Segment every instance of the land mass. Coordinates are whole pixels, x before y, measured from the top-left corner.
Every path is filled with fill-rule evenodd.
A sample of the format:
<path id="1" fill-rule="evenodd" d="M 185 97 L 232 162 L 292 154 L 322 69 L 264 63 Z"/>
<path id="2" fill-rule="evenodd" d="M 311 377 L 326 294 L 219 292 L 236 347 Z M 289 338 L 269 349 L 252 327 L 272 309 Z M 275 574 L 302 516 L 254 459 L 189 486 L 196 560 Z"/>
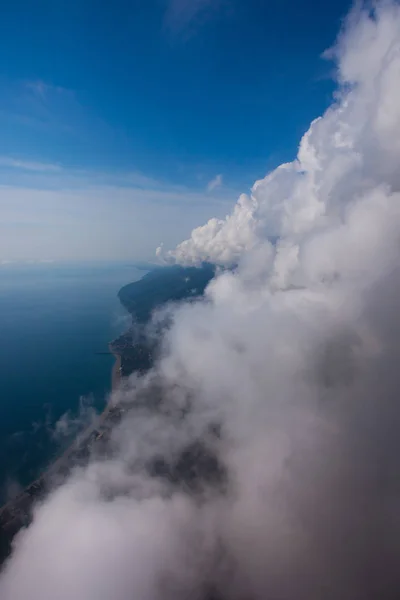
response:
<path id="1" fill-rule="evenodd" d="M 146 326 L 149 322 L 154 311 L 172 302 L 187 301 L 193 300 L 203 295 L 206 287 L 215 274 L 215 266 L 204 264 L 200 267 L 188 267 L 176 266 L 155 268 L 138 281 L 125 286 L 119 291 L 118 296 L 122 306 L 132 315 L 132 325 L 127 331 L 110 344 L 110 348 L 115 355 L 120 357 L 120 373 L 122 377 L 127 377 L 134 371 L 142 372 L 150 368 L 157 348 L 157 338 L 149 338 L 146 331 Z"/>
<path id="2" fill-rule="evenodd" d="M 151 368 L 157 348 L 157 337 L 150 340 L 146 334 L 145 328 L 155 310 L 171 302 L 188 301 L 203 295 L 206 287 L 215 274 L 215 267 L 205 264 L 199 268 L 175 266 L 169 267 L 155 267 L 140 280 L 125 286 L 118 293 L 119 300 L 132 317 L 132 324 L 128 331 L 110 343 L 109 350 L 117 357 L 113 372 L 113 387 L 117 387 L 121 380 L 136 371 L 142 373 Z M 112 397 L 101 415 L 84 431 L 58 460 L 20 494 L 0 509 L 0 564 L 10 554 L 12 541 L 18 531 L 31 522 L 34 503 L 46 495 L 49 491 L 62 482 L 74 466 L 86 463 L 92 454 L 100 451 L 107 443 L 112 427 L 121 420 L 125 409 L 115 403 Z M 218 473 L 218 467 L 213 463 L 213 459 L 195 442 L 184 454 L 175 466 L 166 466 L 161 459 L 154 467 L 154 474 L 177 479 L 190 476 L 194 465 L 214 473 Z"/>
<path id="3" fill-rule="evenodd" d="M 176 266 L 154 268 L 138 281 L 124 286 L 118 293 L 119 300 L 126 310 L 132 315 L 137 323 L 146 323 L 155 309 L 169 302 L 175 302 L 185 299 L 202 296 L 206 287 L 215 274 L 215 267 L 206 263 L 199 267 L 188 267 Z"/>

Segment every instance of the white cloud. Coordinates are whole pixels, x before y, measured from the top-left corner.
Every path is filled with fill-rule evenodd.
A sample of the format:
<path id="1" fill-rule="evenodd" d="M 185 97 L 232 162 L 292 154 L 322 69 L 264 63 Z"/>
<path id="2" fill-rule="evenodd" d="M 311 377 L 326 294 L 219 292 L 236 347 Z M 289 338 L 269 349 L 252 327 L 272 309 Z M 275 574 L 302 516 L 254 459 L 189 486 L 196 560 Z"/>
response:
<path id="1" fill-rule="evenodd" d="M 346 209 L 365 188 L 385 184 L 397 188 L 400 178 L 397 168 L 400 150 L 400 110 L 397 95 L 400 91 L 400 63 L 398 59 L 397 4 L 390 4 L 380 13 L 379 28 L 373 20 L 357 19 L 354 15 L 334 52 L 338 60 L 338 101 L 329 108 L 323 117 L 313 122 L 301 141 L 297 159 L 281 166 L 253 185 L 250 196 L 241 196 L 232 214 L 222 221 L 210 220 L 208 224 L 193 231 L 192 236 L 167 255 L 169 259 L 193 264 L 206 260 L 226 265 L 237 262 L 241 254 L 258 245 L 280 237 L 290 238 L 295 245 L 310 232 L 325 228 L 339 218 L 340 212 Z"/>
<path id="2" fill-rule="evenodd" d="M 168 257 L 190 263 L 213 259 L 222 264 L 238 263 L 238 269 L 219 273 L 208 288 L 205 302 L 195 302 L 171 309 L 171 326 L 158 362 L 148 377 L 133 380 L 114 398 L 127 406 L 126 416 L 113 433 L 111 457 L 79 471 L 37 508 L 33 524 L 20 535 L 0 580 L 1 599 L 82 600 L 160 600 L 219 597 L 225 600 L 279 598 L 315 599 L 394 598 L 399 597 L 398 554 L 400 543 L 398 472 L 400 467 L 398 453 L 400 329 L 399 298 L 400 180 L 398 173 L 400 121 L 399 82 L 400 10 L 399 4 L 384 2 L 372 17 L 370 11 L 359 12 L 337 47 L 341 86 L 337 102 L 312 126 L 301 142 L 297 160 L 281 167 L 253 186 L 251 197 L 241 197 L 231 216 L 208 223 Z M 209 482 L 210 464 L 199 478 L 197 488 L 173 484 L 174 477 L 149 477 L 162 458 L 171 469 L 198 439 L 225 469 L 220 487 Z M 365 55 L 372 69 L 363 66 Z"/>
<path id="3" fill-rule="evenodd" d="M 222 186 L 223 182 L 223 178 L 222 174 L 218 174 L 208 183 L 207 187 L 207 191 L 209 192 L 213 191 L 218 188 Z"/>
<path id="4" fill-rule="evenodd" d="M 49 163 L 38 162 L 9 157 L 4 156 L 0 156 L 0 167 L 8 167 L 14 169 L 18 169 L 31 171 L 46 172 L 58 172 L 62 170 L 60 165 Z"/>

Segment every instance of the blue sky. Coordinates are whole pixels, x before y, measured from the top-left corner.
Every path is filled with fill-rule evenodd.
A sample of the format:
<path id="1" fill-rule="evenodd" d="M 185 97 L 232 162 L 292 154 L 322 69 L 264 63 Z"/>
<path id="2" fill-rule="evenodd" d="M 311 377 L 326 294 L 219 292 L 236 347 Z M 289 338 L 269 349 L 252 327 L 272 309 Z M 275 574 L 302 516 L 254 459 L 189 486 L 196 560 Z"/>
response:
<path id="1" fill-rule="evenodd" d="M 313 118 L 321 114 L 331 101 L 333 65 L 321 58 L 321 53 L 334 42 L 341 20 L 351 6 L 342 0 L 322 3 L 288 0 L 163 0 L 96 2 L 92 0 L 7 0 L 0 11 L 0 259 L 150 258 L 159 241 L 171 246 L 187 236 L 191 229 L 211 217 L 228 213 L 238 194 L 275 166 L 294 157 L 299 140 Z"/>

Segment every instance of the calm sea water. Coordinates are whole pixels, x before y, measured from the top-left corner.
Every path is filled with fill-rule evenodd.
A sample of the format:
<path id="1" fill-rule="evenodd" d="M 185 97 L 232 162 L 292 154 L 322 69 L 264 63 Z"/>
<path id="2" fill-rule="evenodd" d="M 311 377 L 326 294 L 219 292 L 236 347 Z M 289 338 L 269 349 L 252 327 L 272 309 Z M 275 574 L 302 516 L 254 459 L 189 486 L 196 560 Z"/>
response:
<path id="1" fill-rule="evenodd" d="M 0 266 L 0 502 L 4 500 L 37 476 L 67 443 L 62 434 L 64 429 L 55 423 L 69 410 L 69 425 L 82 411 L 82 404 L 92 406 L 99 411 L 104 407 L 110 389 L 113 357 L 95 353 L 108 351 L 108 342 L 126 328 L 128 317 L 118 302 L 117 293 L 122 285 L 140 279 L 143 273 L 126 264 L 88 265 L 4 265 Z"/>

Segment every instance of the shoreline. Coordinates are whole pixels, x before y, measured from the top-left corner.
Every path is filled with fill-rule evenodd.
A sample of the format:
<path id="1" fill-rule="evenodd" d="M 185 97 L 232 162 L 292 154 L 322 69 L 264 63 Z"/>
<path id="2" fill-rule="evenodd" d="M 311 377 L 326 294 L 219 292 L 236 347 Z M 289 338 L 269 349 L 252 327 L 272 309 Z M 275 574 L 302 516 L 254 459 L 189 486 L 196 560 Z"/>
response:
<path id="1" fill-rule="evenodd" d="M 110 342 L 109 347 L 110 351 L 113 355 L 115 359 L 115 362 L 112 369 L 111 380 L 111 394 L 118 388 L 121 382 L 121 355 L 117 354 L 112 350 Z"/>
<path id="2" fill-rule="evenodd" d="M 109 347 L 110 353 L 114 356 L 115 362 L 112 369 L 111 378 L 111 389 L 108 396 L 108 400 L 101 413 L 97 415 L 91 424 L 83 430 L 60 456 L 50 464 L 46 470 L 42 473 L 32 482 L 27 485 L 21 492 L 4 504 L 0 506 L 0 530 L 15 523 L 23 513 L 27 513 L 32 505 L 36 492 L 40 491 L 45 492 L 48 484 L 52 485 L 57 477 L 63 472 L 63 468 L 68 466 L 68 461 L 73 454 L 89 443 L 93 434 L 101 432 L 111 411 L 117 407 L 113 398 L 113 394 L 119 387 L 121 383 L 121 375 L 120 371 L 121 363 L 121 356 L 112 351 L 110 342 Z M 0 556 L 0 565 L 2 560 Z"/>

